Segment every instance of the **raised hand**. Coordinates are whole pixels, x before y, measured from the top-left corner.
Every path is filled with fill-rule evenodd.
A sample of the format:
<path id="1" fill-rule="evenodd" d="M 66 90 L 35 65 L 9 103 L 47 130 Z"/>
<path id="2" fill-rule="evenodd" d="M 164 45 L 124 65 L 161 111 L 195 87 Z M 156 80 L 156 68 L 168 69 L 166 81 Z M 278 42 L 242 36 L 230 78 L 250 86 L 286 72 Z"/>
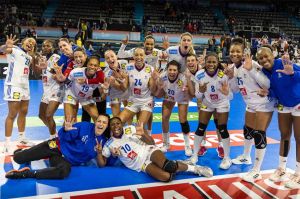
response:
<path id="1" fill-rule="evenodd" d="M 48 65 L 47 62 L 47 58 L 44 56 L 38 56 L 37 60 L 38 64 L 36 66 L 40 69 L 46 69 Z"/>
<path id="2" fill-rule="evenodd" d="M 95 150 L 98 154 L 102 153 L 102 139 L 99 144 L 99 141 L 96 139 L 98 138 L 95 138 L 96 142 Z"/>
<path id="3" fill-rule="evenodd" d="M 243 69 L 244 68 L 249 71 L 252 69 L 252 56 L 248 53 L 244 55 L 245 60 L 243 65 Z"/>
<path id="4" fill-rule="evenodd" d="M 76 82 L 81 85 L 85 84 L 86 82 L 86 78 L 82 77 L 78 77 L 77 79 L 76 77 Z"/>
<path id="5" fill-rule="evenodd" d="M 62 68 L 64 64 L 63 64 L 60 66 L 56 63 L 53 64 L 53 68 L 54 70 L 56 75 L 55 76 L 56 80 L 62 82 L 66 80 L 66 78 L 63 74 L 62 72 Z"/>
<path id="6" fill-rule="evenodd" d="M 123 45 L 127 45 L 129 40 L 129 36 L 127 34 L 126 37 L 122 40 L 121 41 Z"/>
<path id="7" fill-rule="evenodd" d="M 5 42 L 6 48 L 12 48 L 14 44 L 19 40 L 17 38 L 16 40 L 16 35 L 12 36 L 12 33 L 9 37 L 7 34 L 6 39 L 6 44 Z"/>
<path id="8" fill-rule="evenodd" d="M 203 84 L 199 84 L 199 92 L 204 93 L 205 93 L 207 89 L 207 84 L 210 82 L 207 82 Z"/>
<path id="9" fill-rule="evenodd" d="M 162 53 L 159 57 L 159 59 L 164 60 L 166 60 L 168 58 L 168 54 L 166 52 L 162 52 Z"/>
<path id="10" fill-rule="evenodd" d="M 64 124 L 64 129 L 65 131 L 69 131 L 77 129 L 76 127 L 73 127 L 73 125 L 75 122 L 75 118 L 70 116 L 66 116 Z"/>
<path id="11" fill-rule="evenodd" d="M 185 76 L 187 80 L 190 80 L 192 75 L 192 74 L 188 68 L 187 67 L 184 73 Z"/>
<path id="12" fill-rule="evenodd" d="M 162 48 L 166 50 L 169 46 L 169 40 L 167 36 L 164 36 L 162 39 Z"/>
<path id="13" fill-rule="evenodd" d="M 282 57 L 282 63 L 284 68 L 283 69 L 279 69 L 275 71 L 278 72 L 288 75 L 293 75 L 294 73 L 293 65 L 289 58 L 289 55 L 285 55 L 283 56 Z"/>
<path id="14" fill-rule="evenodd" d="M 221 82 L 221 88 L 219 90 L 223 95 L 228 96 L 229 94 L 229 85 L 227 81 L 225 82 Z"/>
<path id="15" fill-rule="evenodd" d="M 159 78 L 160 75 L 158 71 L 157 70 L 153 70 L 153 72 L 151 74 L 152 79 L 155 81 Z"/>
<path id="16" fill-rule="evenodd" d="M 224 67 L 224 73 L 229 77 L 227 78 L 232 79 L 234 76 L 234 66 L 232 65 L 223 65 Z"/>

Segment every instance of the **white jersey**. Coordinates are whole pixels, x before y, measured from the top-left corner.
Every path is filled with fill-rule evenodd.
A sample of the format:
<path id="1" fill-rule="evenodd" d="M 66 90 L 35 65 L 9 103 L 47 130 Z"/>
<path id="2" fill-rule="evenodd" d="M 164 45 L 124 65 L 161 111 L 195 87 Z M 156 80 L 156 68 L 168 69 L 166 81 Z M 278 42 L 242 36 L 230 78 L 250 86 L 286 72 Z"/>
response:
<path id="1" fill-rule="evenodd" d="M 175 102 L 179 102 L 177 103 L 183 102 L 187 102 L 189 101 L 189 97 L 187 91 L 187 87 L 186 89 L 187 82 L 184 74 L 179 73 L 177 79 L 171 82 L 168 77 L 167 72 L 168 71 L 166 71 L 162 73 L 160 78 L 163 82 L 163 87 L 165 94 L 165 100 Z"/>
<path id="2" fill-rule="evenodd" d="M 195 88 L 195 95 L 198 99 L 202 99 L 204 96 L 203 102 L 206 104 L 212 104 L 216 105 L 221 104 L 229 104 L 229 101 L 232 96 L 231 92 L 227 96 L 221 93 L 220 90 L 223 84 L 228 82 L 228 78 L 224 73 L 223 71 L 218 69 L 218 70 L 214 76 L 212 76 L 208 75 L 206 71 L 203 68 L 196 73 L 195 77 L 196 81 Z M 199 85 L 201 84 L 202 85 L 208 82 L 206 92 L 202 93 L 199 90 Z"/>
<path id="3" fill-rule="evenodd" d="M 79 99 L 88 99 L 92 97 L 93 93 L 93 92 L 98 86 L 98 84 L 85 84 L 87 83 L 81 84 L 77 83 L 76 79 L 79 78 L 83 78 L 87 79 L 86 74 L 86 67 L 82 67 L 84 68 L 77 68 L 72 70 L 69 75 L 68 78 L 71 82 L 67 85 L 67 90 L 71 90 L 71 91 L 74 95 L 76 97 Z M 96 74 L 95 75 L 96 77 Z"/>
<path id="4" fill-rule="evenodd" d="M 60 56 L 56 54 L 52 54 L 48 60 L 47 61 L 47 68 L 42 71 L 42 79 L 44 91 L 44 93 L 57 92 L 62 89 L 63 89 L 63 84 L 59 84 L 56 80 L 55 81 L 52 77 L 53 74 L 49 71 L 53 70 L 54 64 L 55 63 L 60 59 Z"/>
<path id="5" fill-rule="evenodd" d="M 152 100 L 153 100 L 149 86 L 149 80 L 150 80 L 153 69 L 153 67 L 149 65 L 145 64 L 143 68 L 139 70 L 132 64 L 130 64 L 126 66 L 126 70 L 128 74 L 129 78 L 129 101 L 134 102 L 148 102 Z"/>
<path id="6" fill-rule="evenodd" d="M 152 67 L 157 68 L 158 68 L 159 64 L 159 58 L 162 54 L 162 50 L 156 49 L 158 48 L 153 48 L 153 49 L 152 53 L 145 56 L 145 63 L 152 66 Z M 120 58 L 126 58 L 133 57 L 135 48 L 133 48 L 130 50 L 125 51 L 126 45 L 122 44 L 117 54 L 117 57 Z"/>
<path id="7" fill-rule="evenodd" d="M 180 49 L 180 47 L 178 46 L 173 46 L 169 47 L 166 51 L 166 52 L 168 56 L 168 62 L 169 62 L 173 60 L 178 61 L 176 62 L 180 63 L 181 67 L 180 72 L 184 72 L 186 68 L 186 55 L 182 55 Z"/>
<path id="8" fill-rule="evenodd" d="M 29 54 L 20 48 L 16 46 L 13 46 L 12 51 L 11 53 L 6 55 L 7 56 L 8 68 L 6 77 L 5 81 L 5 85 L 15 86 L 23 88 L 29 88 L 29 81 L 30 65 L 32 58 Z"/>
<path id="9" fill-rule="evenodd" d="M 103 156 L 107 157 L 107 158 L 111 156 L 111 151 L 115 148 L 120 148 L 120 153 L 119 158 L 125 166 L 129 168 L 137 171 L 141 171 L 143 165 L 147 158 L 147 153 L 148 151 L 146 150 L 148 145 L 142 141 L 141 141 L 137 135 L 135 135 L 136 131 L 135 127 L 133 126 L 127 126 L 123 128 L 123 132 L 124 132 L 121 138 L 117 138 L 111 137 L 105 144 L 102 152 Z"/>
<path id="10" fill-rule="evenodd" d="M 235 90 L 239 89 L 239 90 L 242 95 L 244 100 L 247 105 L 258 104 L 262 104 L 269 103 L 270 99 L 266 96 L 267 97 L 261 97 L 256 93 L 262 88 L 264 88 L 269 89 L 270 85 L 270 83 L 269 79 L 265 76 L 261 70 L 261 66 L 256 62 L 252 60 L 252 70 L 248 71 L 247 69 L 243 68 L 243 64 L 238 68 L 234 67 L 234 81 L 235 87 L 234 85 L 233 90 Z"/>
<path id="11" fill-rule="evenodd" d="M 113 99 L 114 98 L 118 98 L 123 99 L 128 98 L 129 93 L 127 89 L 126 91 L 119 90 L 111 86 L 109 90 L 109 97 Z M 106 78 L 107 77 L 111 77 L 113 73 L 113 70 L 107 65 L 103 72 L 104 72 Z M 119 69 L 125 71 L 126 67 L 126 65 L 129 63 L 125 60 L 118 60 L 119 65 Z"/>

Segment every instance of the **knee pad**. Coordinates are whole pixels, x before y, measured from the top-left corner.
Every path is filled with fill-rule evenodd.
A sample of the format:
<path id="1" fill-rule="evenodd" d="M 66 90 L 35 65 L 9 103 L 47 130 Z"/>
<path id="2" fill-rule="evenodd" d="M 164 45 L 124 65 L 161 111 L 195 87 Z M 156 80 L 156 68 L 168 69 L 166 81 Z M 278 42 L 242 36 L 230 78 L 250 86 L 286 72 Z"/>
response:
<path id="1" fill-rule="evenodd" d="M 218 125 L 218 129 L 222 139 L 224 139 L 229 138 L 229 134 L 227 128 L 227 124 L 222 124 L 224 125 Z"/>
<path id="2" fill-rule="evenodd" d="M 255 148 L 258 149 L 262 149 L 266 148 L 267 144 L 266 136 L 266 132 L 265 131 L 255 130 L 254 129 L 254 134 L 253 138 L 254 136 Z"/>
<path id="3" fill-rule="evenodd" d="M 163 170 L 168 172 L 171 173 L 176 173 L 177 169 L 178 169 L 178 165 L 177 161 L 169 160 L 167 159 L 164 164 L 163 168 L 162 168 Z"/>
<path id="4" fill-rule="evenodd" d="M 183 123 L 180 123 L 182 131 L 184 134 L 188 134 L 190 131 L 190 127 L 188 121 L 187 121 Z"/>
<path id="5" fill-rule="evenodd" d="M 196 135 L 200 136 L 204 136 L 205 130 L 206 132 L 207 125 L 200 122 L 198 125 L 197 130 L 195 132 Z"/>
<path id="6" fill-rule="evenodd" d="M 248 140 L 250 140 L 254 137 L 253 134 L 254 129 L 251 128 L 245 125 L 244 124 L 244 129 L 243 134 L 244 132 L 244 138 Z"/>
<path id="7" fill-rule="evenodd" d="M 215 119 L 214 117 L 214 123 L 216 128 L 218 128 L 218 119 Z"/>

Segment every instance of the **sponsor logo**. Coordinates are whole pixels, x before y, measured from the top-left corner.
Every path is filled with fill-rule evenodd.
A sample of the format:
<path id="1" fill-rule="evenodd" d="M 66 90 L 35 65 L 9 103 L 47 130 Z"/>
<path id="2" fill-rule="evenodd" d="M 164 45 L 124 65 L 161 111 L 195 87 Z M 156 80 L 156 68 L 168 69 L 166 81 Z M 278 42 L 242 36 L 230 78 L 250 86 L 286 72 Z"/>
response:
<path id="1" fill-rule="evenodd" d="M 13 99 L 20 99 L 20 92 L 13 92 Z"/>

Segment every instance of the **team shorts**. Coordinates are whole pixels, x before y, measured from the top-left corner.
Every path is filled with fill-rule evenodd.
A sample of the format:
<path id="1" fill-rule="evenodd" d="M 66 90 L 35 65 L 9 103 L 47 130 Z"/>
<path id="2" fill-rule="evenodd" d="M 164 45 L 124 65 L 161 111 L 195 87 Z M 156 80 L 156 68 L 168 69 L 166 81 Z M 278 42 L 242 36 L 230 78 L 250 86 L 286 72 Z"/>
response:
<path id="1" fill-rule="evenodd" d="M 12 85 L 4 85 L 4 100 L 7 101 L 15 101 L 30 100 L 30 91 L 29 87 L 27 88 L 14 86 Z"/>
<path id="2" fill-rule="evenodd" d="M 135 102 L 129 101 L 126 107 L 125 108 L 134 113 L 137 113 L 143 111 L 147 111 L 152 113 L 153 107 L 153 101 L 151 98 L 151 100 L 144 102 Z"/>
<path id="3" fill-rule="evenodd" d="M 221 103 L 215 104 L 213 104 L 209 102 L 204 99 L 201 104 L 200 110 L 208 112 L 214 112 L 216 111 L 218 113 L 222 113 L 229 112 L 230 108 L 230 104 L 229 101 L 225 101 Z"/>
<path id="4" fill-rule="evenodd" d="M 293 107 L 287 107 L 280 104 L 279 103 L 277 107 L 278 113 L 291 113 L 292 116 L 300 116 L 300 104 L 297 105 Z"/>
<path id="5" fill-rule="evenodd" d="M 146 156 L 146 158 L 142 166 L 141 170 L 144 172 L 146 172 L 146 169 L 148 165 L 152 163 L 151 159 L 150 161 L 152 153 L 155 151 L 160 150 L 157 146 L 152 145 L 148 145 L 146 150 L 149 151 L 145 154 Z"/>
<path id="6" fill-rule="evenodd" d="M 251 104 L 247 105 L 246 110 L 247 111 L 252 113 L 259 112 L 273 112 L 275 109 L 275 101 L 270 101 L 272 102 L 261 104 Z"/>
<path id="7" fill-rule="evenodd" d="M 71 90 L 67 89 L 65 91 L 64 100 L 63 98 L 63 103 L 75 105 L 78 103 L 79 103 L 83 106 L 90 104 L 95 104 L 95 101 L 94 101 L 92 96 L 90 96 L 86 98 L 79 98 L 75 97 L 75 96 L 72 92 Z"/>

